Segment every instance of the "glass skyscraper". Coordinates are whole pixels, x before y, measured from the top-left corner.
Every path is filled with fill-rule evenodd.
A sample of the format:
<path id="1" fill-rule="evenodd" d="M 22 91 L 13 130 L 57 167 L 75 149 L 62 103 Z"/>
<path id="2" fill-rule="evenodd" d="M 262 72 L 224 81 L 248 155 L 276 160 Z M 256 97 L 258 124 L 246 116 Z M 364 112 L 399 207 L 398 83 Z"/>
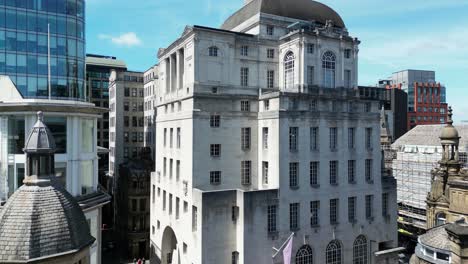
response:
<path id="1" fill-rule="evenodd" d="M 48 87 L 48 24 L 50 28 L 50 47 L 51 57 L 50 61 L 51 77 L 51 98 L 56 99 L 77 100 L 86 101 L 85 88 L 85 5 L 84 0 L 0 0 L 0 75 L 8 75 L 24 98 L 48 98 L 49 94 Z"/>

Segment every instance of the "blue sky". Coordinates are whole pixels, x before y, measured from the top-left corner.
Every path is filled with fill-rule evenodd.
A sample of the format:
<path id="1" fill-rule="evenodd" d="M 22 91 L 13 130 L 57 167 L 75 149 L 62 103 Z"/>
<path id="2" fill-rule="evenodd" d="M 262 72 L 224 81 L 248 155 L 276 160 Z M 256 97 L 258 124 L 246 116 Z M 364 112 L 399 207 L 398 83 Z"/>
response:
<path id="1" fill-rule="evenodd" d="M 321 0 L 341 15 L 351 35 L 359 38 L 362 42 L 360 46 L 359 85 L 374 85 L 378 79 L 387 77 L 393 72 L 403 69 L 413 69 L 436 70 L 436 79 L 447 86 L 448 103 L 454 107 L 455 121 L 468 120 L 468 97 L 465 91 L 468 85 L 468 0 Z M 116 56 L 126 62 L 130 70 L 144 71 L 157 62 L 156 53 L 158 48 L 166 46 L 179 37 L 186 25 L 202 25 L 218 28 L 227 17 L 242 6 L 244 0 L 104 0 L 87 0 L 87 52 L 99 54 Z"/>

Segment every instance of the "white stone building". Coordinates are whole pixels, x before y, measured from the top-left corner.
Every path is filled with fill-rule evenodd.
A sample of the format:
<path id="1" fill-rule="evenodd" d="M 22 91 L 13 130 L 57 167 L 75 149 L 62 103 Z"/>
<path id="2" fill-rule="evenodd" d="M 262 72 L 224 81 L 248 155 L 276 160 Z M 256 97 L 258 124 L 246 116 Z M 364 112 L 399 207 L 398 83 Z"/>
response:
<path id="1" fill-rule="evenodd" d="M 108 110 L 95 107 L 94 104 L 72 100 L 44 99 L 24 99 L 8 76 L 0 76 L 0 86 L 2 91 L 0 95 L 0 206 L 22 185 L 25 174 L 26 156 L 23 151 L 24 144 L 28 133 L 34 125 L 37 119 L 36 112 L 41 111 L 45 112 L 44 122 L 52 132 L 57 146 L 57 151 L 55 155 L 55 171 L 57 179 L 77 200 L 83 211 L 90 227 L 91 235 L 97 239 L 90 248 L 91 264 L 101 263 L 101 229 L 102 207 L 110 201 L 110 197 L 98 189 L 98 164 L 96 134 L 96 127 L 97 119 Z"/>
<path id="2" fill-rule="evenodd" d="M 159 69 L 158 65 L 154 65 L 147 70 L 144 74 L 144 119 L 145 117 L 144 126 L 144 143 L 145 147 L 151 148 L 151 152 L 154 159 L 155 151 L 155 131 L 156 133 L 155 125 L 155 121 L 156 113 L 155 109 L 156 105 L 156 90 L 158 83 L 158 79 Z"/>
<path id="3" fill-rule="evenodd" d="M 308 0 L 254 0 L 248 2 L 218 29 L 199 26 L 187 27 L 182 36 L 166 48 L 159 51 L 159 80 L 156 93 L 156 170 L 152 178 L 151 209 L 152 262 L 162 263 L 272 263 L 272 246 L 278 248 L 294 231 L 293 258 L 294 263 L 377 263 L 397 244 L 396 186 L 393 178 L 381 176 L 379 101 L 371 98 L 361 99 L 357 89 L 358 40 L 350 37 L 340 16 L 327 6 Z M 273 263 L 283 263 L 279 253 Z"/>

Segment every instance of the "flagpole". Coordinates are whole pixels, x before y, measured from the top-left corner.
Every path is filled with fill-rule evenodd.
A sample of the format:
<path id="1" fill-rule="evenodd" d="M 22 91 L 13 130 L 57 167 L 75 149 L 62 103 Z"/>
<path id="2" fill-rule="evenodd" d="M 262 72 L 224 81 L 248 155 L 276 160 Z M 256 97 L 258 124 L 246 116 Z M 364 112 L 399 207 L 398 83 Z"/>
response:
<path id="1" fill-rule="evenodd" d="M 48 25 L 48 97 L 50 101 L 51 99 L 51 69 L 50 46 L 50 22 Z"/>
<path id="2" fill-rule="evenodd" d="M 285 241 L 280 247 L 281 248 L 277 249 L 273 247 L 273 250 L 277 251 L 276 252 L 272 257 L 273 259 L 279 254 L 281 250 L 288 242 L 295 234 L 294 231 Z"/>

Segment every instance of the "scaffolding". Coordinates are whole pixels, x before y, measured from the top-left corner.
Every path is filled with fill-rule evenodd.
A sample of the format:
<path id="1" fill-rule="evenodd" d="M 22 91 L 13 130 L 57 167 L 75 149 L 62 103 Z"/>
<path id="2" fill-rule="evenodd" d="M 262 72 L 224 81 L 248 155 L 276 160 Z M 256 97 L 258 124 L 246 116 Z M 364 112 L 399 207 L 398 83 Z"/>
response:
<path id="1" fill-rule="evenodd" d="M 442 150 L 441 146 L 420 146 L 406 145 L 394 150 L 394 158 L 392 162 L 392 169 L 393 175 L 397 181 L 397 200 L 399 208 L 399 224 L 410 228 L 408 229 L 424 232 L 426 229 L 426 197 L 431 188 L 432 177 L 431 172 L 434 168 L 438 167 L 438 163 L 441 159 L 442 155 Z M 459 154 L 461 161 L 465 167 L 467 158 L 466 151 Z"/>

